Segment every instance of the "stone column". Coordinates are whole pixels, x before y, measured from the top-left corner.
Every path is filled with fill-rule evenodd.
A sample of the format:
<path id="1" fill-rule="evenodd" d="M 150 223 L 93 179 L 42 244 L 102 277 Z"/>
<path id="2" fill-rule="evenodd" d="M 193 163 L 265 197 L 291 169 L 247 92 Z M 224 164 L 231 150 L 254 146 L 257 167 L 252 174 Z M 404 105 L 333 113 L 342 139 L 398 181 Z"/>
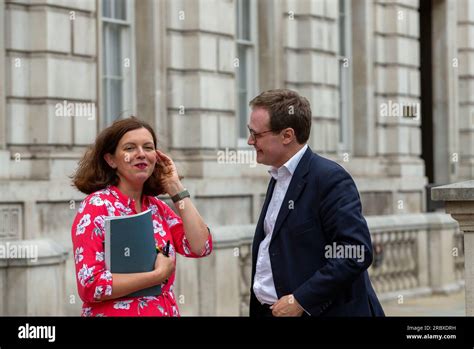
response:
<path id="1" fill-rule="evenodd" d="M 376 151 L 375 140 L 376 140 L 375 133 L 376 122 L 374 112 L 374 57 L 373 55 L 375 43 L 374 28 L 374 3 L 369 1 L 360 1 L 358 2 L 352 2 L 352 44 L 353 54 L 352 58 L 353 70 L 353 98 L 355 102 L 353 105 L 353 115 L 354 119 L 353 128 L 353 152 L 355 156 L 374 156 Z"/>
<path id="2" fill-rule="evenodd" d="M 258 2 L 258 13 L 265 13 L 265 16 L 260 16 L 258 20 L 259 60 L 259 90 L 262 91 L 283 87 L 285 78 L 283 38 L 281 34 L 287 15 L 282 21 L 281 16 L 283 12 L 282 6 L 283 6 L 282 0 L 264 0 Z"/>
<path id="3" fill-rule="evenodd" d="M 459 223 L 460 227 L 464 234 L 465 275 L 466 309 L 466 316 L 474 316 L 474 180 L 463 182 L 432 188 L 432 200 L 439 201 L 445 201 L 445 206 L 446 212 L 450 214 Z"/>
<path id="4" fill-rule="evenodd" d="M 216 150 L 236 146 L 235 95 L 235 14 L 234 1 L 180 1 L 168 0 L 165 5 L 168 21 L 166 25 L 167 41 L 166 59 L 167 69 L 167 89 L 166 94 L 169 136 L 169 149 L 178 168 L 185 176 L 200 178 L 232 175 L 230 167 L 218 167 L 216 159 Z"/>
<path id="5" fill-rule="evenodd" d="M 138 117 L 148 121 L 155 129 L 161 147 L 168 148 L 169 144 L 168 121 L 166 103 L 167 75 L 165 62 L 167 53 L 166 44 L 166 2 L 162 1 L 146 0 L 144 1 L 135 1 L 135 18 L 140 19 L 135 21 L 135 26 L 136 54 L 137 60 L 136 69 L 137 89 L 136 93 L 137 103 Z"/>
<path id="6" fill-rule="evenodd" d="M 5 79 L 5 44 L 4 35 L 0 35 L 0 179 L 7 178 L 9 177 L 9 158 L 10 156 L 9 151 L 5 150 L 6 146 L 6 99 L 5 86 L 6 88 Z M 0 27 L 3 28 L 5 27 L 5 7 L 4 2 L 0 2 Z"/>
<path id="7" fill-rule="evenodd" d="M 329 155 L 336 155 L 338 150 L 339 116 L 339 96 L 338 25 L 337 21 L 339 9 L 338 1 L 286 1 L 282 7 L 283 12 L 282 16 L 283 20 L 282 25 L 285 69 L 285 87 L 297 91 L 308 99 L 311 105 L 313 117 L 313 121 L 311 133 L 308 143 L 313 151 Z"/>
<path id="8" fill-rule="evenodd" d="M 458 112 L 459 130 L 459 170 L 458 175 L 459 180 L 468 180 L 474 177 L 474 57 L 473 53 L 474 47 L 474 1 L 463 0 L 457 2 L 458 28 L 458 47 L 459 67 L 458 74 L 459 108 Z"/>
<path id="9" fill-rule="evenodd" d="M 412 212 L 423 212 L 423 192 L 426 181 L 424 174 L 424 162 L 420 159 L 421 151 L 420 84 L 419 70 L 420 66 L 419 51 L 419 10 L 417 2 L 410 2 L 402 6 L 396 1 L 377 2 L 373 10 L 375 14 L 374 72 L 375 114 L 377 139 L 376 146 L 378 156 L 382 157 L 386 163 L 386 172 L 394 183 L 399 183 L 393 194 L 393 212 L 399 213 L 401 202 L 406 210 Z"/>
<path id="10" fill-rule="evenodd" d="M 432 62 L 433 86 L 433 113 L 434 137 L 436 141 L 434 167 L 435 183 L 448 183 L 456 180 L 457 174 L 457 161 L 453 161 L 459 151 L 458 103 L 458 69 L 464 71 L 464 61 L 458 67 L 457 46 L 457 30 L 456 13 L 457 1 L 437 0 L 433 2 L 432 15 L 433 19 L 432 31 L 433 43 L 432 52 L 433 58 Z M 452 166 L 445 166 L 449 160 Z"/>
<path id="11" fill-rule="evenodd" d="M 4 35 L 1 35 L 0 38 L 0 154 L 1 150 L 5 149 L 6 143 L 6 130 L 5 103 L 6 101 L 5 92 L 5 44 Z M 0 4 L 0 27 L 3 28 L 5 27 L 5 6 L 3 0 Z M 0 179 L 1 177 L 1 171 L 0 173 Z"/>
<path id="12" fill-rule="evenodd" d="M 0 262 L 0 315 L 5 316 L 59 316 L 64 315 L 65 303 L 68 299 L 65 296 L 65 287 L 64 274 L 65 262 L 68 255 L 65 248 L 51 239 L 37 239 L 35 240 L 21 240 L 1 241 L 0 246 L 1 255 Z"/>

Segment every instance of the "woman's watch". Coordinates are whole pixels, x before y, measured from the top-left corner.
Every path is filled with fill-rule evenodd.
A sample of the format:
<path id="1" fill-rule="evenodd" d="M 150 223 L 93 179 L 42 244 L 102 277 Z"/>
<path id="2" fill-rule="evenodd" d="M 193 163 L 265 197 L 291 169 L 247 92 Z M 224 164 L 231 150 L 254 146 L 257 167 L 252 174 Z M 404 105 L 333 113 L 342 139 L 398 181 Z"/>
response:
<path id="1" fill-rule="evenodd" d="M 190 197 L 190 194 L 187 189 L 184 189 L 184 190 L 171 197 L 171 201 L 172 199 L 173 203 L 175 203 L 182 200 L 187 197 Z"/>

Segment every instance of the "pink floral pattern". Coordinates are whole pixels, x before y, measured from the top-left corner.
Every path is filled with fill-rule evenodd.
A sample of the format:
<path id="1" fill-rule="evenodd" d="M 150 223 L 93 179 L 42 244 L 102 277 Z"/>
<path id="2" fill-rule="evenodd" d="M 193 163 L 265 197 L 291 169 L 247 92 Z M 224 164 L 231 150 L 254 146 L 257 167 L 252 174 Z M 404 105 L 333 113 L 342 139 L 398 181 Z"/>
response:
<path id="1" fill-rule="evenodd" d="M 103 242 L 105 237 L 104 222 L 104 216 L 116 216 L 136 214 L 135 202 L 122 193 L 114 186 L 109 186 L 104 189 L 91 194 L 84 199 L 79 208 L 71 229 L 78 293 L 83 302 L 82 316 L 180 316 L 173 291 L 175 276 L 174 272 L 166 284 L 162 284 L 162 294 L 157 297 L 127 297 L 110 300 L 102 300 L 102 297 L 112 295 L 113 283 L 113 274 L 105 267 Z M 151 209 L 155 236 L 155 241 L 158 246 L 164 246 L 169 239 L 170 243 L 170 255 L 178 253 L 186 257 L 197 258 L 209 255 L 212 250 L 212 238 L 210 233 L 204 249 L 200 255 L 193 254 L 186 238 L 182 221 L 164 202 L 155 197 L 149 196 L 143 196 L 142 210 Z"/>

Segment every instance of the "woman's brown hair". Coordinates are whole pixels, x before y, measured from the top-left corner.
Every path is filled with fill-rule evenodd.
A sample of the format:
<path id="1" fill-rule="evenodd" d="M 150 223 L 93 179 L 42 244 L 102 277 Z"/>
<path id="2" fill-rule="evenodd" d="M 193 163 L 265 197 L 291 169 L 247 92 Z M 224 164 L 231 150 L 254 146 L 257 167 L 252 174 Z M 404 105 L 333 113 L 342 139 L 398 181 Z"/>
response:
<path id="1" fill-rule="evenodd" d="M 110 167 L 104 159 L 104 155 L 108 153 L 114 154 L 120 139 L 128 132 L 137 129 L 144 128 L 148 130 L 152 135 L 155 147 L 157 147 L 157 139 L 154 131 L 149 124 L 133 116 L 132 117 L 115 121 L 113 124 L 100 132 L 95 141 L 88 149 L 80 161 L 77 169 L 72 177 L 74 186 L 80 191 L 86 194 L 90 194 L 96 191 L 103 189 L 108 185 L 118 185 L 119 179 L 115 170 Z M 161 175 L 164 169 L 158 161 L 152 174 L 143 185 L 143 195 L 156 196 L 165 193 L 161 184 Z"/>

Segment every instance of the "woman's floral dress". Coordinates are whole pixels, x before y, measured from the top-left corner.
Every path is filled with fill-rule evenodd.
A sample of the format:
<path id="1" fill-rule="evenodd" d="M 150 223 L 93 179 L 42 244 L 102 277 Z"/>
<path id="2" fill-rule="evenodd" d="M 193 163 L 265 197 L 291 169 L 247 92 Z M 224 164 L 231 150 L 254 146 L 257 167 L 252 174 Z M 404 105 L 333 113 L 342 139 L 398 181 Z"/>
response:
<path id="1" fill-rule="evenodd" d="M 138 297 L 126 297 L 110 300 L 101 300 L 103 296 L 111 295 L 113 287 L 113 277 L 110 271 L 105 268 L 104 247 L 103 243 L 105 234 L 104 217 L 136 214 L 135 201 L 120 192 L 116 186 L 109 186 L 104 189 L 91 194 L 84 199 L 79 208 L 71 230 L 79 296 L 83 301 L 82 316 L 180 316 L 173 291 L 175 273 L 171 275 L 167 283 L 162 285 L 162 294 L 158 296 Z M 187 257 L 199 258 L 209 255 L 212 250 L 212 239 L 210 234 L 201 255 L 192 254 L 188 241 L 185 236 L 183 224 L 181 218 L 172 211 L 167 204 L 155 197 L 143 195 L 142 210 L 151 209 L 152 213 L 155 241 L 158 246 L 163 247 L 169 239 L 170 243 L 170 256 L 175 256 L 176 252 Z"/>

